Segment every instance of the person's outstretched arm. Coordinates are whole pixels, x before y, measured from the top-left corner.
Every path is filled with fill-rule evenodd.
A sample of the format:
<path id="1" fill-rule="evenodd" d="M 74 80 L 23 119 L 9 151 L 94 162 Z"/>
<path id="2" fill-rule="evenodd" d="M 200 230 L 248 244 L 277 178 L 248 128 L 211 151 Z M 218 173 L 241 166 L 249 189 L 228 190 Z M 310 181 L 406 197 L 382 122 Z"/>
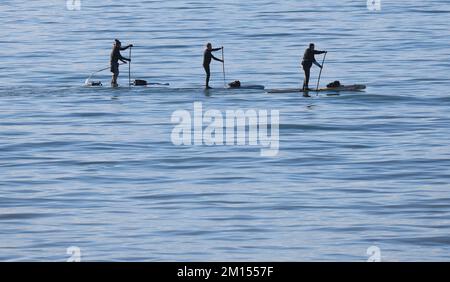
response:
<path id="1" fill-rule="evenodd" d="M 123 55 L 119 55 L 119 60 L 126 64 L 126 61 L 130 62 L 131 60 L 122 56 Z"/>
<path id="2" fill-rule="evenodd" d="M 326 51 L 322 51 L 314 50 L 314 54 L 323 54 L 328 52 Z M 322 67 L 314 58 L 313 64 L 314 64 L 320 68 L 322 68 Z"/>
<path id="3" fill-rule="evenodd" d="M 313 61 L 313 65 L 314 64 L 320 68 L 322 68 L 322 67 L 317 61 Z"/>
<path id="4" fill-rule="evenodd" d="M 125 47 L 121 47 L 120 50 L 122 51 L 127 49 L 134 46 L 132 45 L 134 44 L 129 44 L 129 45 Z"/>
<path id="5" fill-rule="evenodd" d="M 217 61 L 223 62 L 223 60 L 215 57 L 216 56 L 211 55 L 212 58 Z"/>
<path id="6" fill-rule="evenodd" d="M 221 48 L 214 48 L 210 51 L 215 51 L 213 52 L 218 51 L 222 50 L 223 47 L 219 47 Z"/>

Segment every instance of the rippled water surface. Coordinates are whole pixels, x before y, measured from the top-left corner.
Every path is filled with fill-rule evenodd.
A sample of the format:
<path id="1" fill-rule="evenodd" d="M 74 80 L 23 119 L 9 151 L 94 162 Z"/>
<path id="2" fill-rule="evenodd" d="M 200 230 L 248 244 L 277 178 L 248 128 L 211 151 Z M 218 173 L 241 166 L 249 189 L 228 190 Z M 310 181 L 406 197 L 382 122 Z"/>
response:
<path id="1" fill-rule="evenodd" d="M 118 261 L 204 261 L 242 260 L 261 261 L 366 261 L 369 246 L 379 246 L 383 261 L 450 260 L 450 107 L 449 84 L 450 62 L 449 1 L 400 1 L 382 0 L 381 12 L 370 12 L 364 0 L 352 1 L 214 1 L 81 1 L 81 10 L 68 11 L 65 1 L 0 1 L 0 41 L 2 60 L 0 73 L 0 261 L 67 260 L 66 248 L 73 246 L 80 247 L 83 260 Z M 262 157 L 258 146 L 174 146 L 171 140 L 171 114 L 178 110 L 192 111 L 194 101 L 202 101 L 204 109 L 272 109 L 280 111 L 280 151 L 277 157 Z M 259 90 L 228 91 L 217 89 L 205 94 L 203 89 L 202 49 L 207 41 L 225 48 L 227 79 L 274 88 L 300 86 L 302 75 L 299 68 L 300 58 L 309 42 L 329 51 L 323 74 L 322 84 L 338 79 L 347 84 L 362 83 L 368 86 L 365 92 L 328 96 L 322 94 L 306 99 L 297 94 L 271 95 Z M 158 82 L 169 82 L 172 86 L 133 89 L 87 88 L 81 84 L 94 71 L 107 66 L 113 38 L 133 43 L 132 77 Z M 222 87 L 222 67 L 214 62 L 212 86 Z M 127 85 L 128 67 L 122 65 L 120 83 Z M 94 78 L 108 84 L 109 74 L 106 70 Z M 316 80 L 318 72 L 315 67 L 312 80 Z"/>

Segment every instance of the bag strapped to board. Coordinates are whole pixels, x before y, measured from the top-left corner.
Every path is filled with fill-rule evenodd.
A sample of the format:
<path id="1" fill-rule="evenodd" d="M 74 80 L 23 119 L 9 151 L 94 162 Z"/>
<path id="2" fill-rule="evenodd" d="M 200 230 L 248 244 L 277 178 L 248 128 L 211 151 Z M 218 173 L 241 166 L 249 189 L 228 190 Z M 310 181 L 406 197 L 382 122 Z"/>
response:
<path id="1" fill-rule="evenodd" d="M 230 88 L 240 88 L 241 86 L 241 82 L 237 80 L 228 84 Z"/>
<path id="2" fill-rule="evenodd" d="M 146 86 L 148 85 L 147 81 L 138 79 L 136 79 L 135 81 L 134 79 L 133 85 L 136 86 Z"/>
<path id="3" fill-rule="evenodd" d="M 341 85 L 340 81 L 335 81 L 333 82 L 328 84 L 327 87 L 328 88 L 337 88 L 341 86 Z"/>

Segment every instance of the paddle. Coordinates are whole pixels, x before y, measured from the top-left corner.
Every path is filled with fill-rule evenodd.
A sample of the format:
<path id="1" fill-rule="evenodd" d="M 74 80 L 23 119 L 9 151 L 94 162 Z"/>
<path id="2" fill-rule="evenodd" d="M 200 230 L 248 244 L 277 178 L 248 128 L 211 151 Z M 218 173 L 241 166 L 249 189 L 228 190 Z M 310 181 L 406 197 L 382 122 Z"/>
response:
<path id="1" fill-rule="evenodd" d="M 226 87 L 226 78 L 225 69 L 224 54 L 224 48 L 222 45 L 222 53 L 223 69 L 224 85 L 225 89 Z"/>
<path id="2" fill-rule="evenodd" d="M 129 88 L 131 88 L 131 55 L 132 47 L 130 47 L 129 50 L 129 60 L 130 58 L 129 65 Z"/>
<path id="3" fill-rule="evenodd" d="M 325 60 L 327 53 L 325 53 L 323 58 L 322 65 L 322 69 L 321 67 L 319 75 L 316 89 L 317 93 L 318 96 L 318 93 L 319 87 L 322 71 L 324 66 Z"/>
<path id="4" fill-rule="evenodd" d="M 102 69 L 94 72 L 85 80 L 85 84 L 89 84 L 88 83 L 93 76 L 98 73 L 111 68 L 110 66 L 107 67 Z M 122 63 L 118 65 L 123 65 L 123 63 Z"/>

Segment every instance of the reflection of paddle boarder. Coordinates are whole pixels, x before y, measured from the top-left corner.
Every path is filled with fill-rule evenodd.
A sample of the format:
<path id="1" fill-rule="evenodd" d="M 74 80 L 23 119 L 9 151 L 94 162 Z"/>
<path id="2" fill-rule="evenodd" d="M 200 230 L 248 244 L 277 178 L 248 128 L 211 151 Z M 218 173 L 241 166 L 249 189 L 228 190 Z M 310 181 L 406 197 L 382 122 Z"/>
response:
<path id="1" fill-rule="evenodd" d="M 315 54 L 323 54 L 328 52 L 326 51 L 319 51 L 315 50 L 315 46 L 312 42 L 309 47 L 305 51 L 303 58 L 302 64 L 305 75 L 303 87 L 303 91 L 307 91 L 310 90 L 309 88 L 310 70 L 313 64 L 321 68 L 323 67 L 317 62 L 315 58 Z"/>
<path id="2" fill-rule="evenodd" d="M 115 39 L 115 43 L 112 50 L 110 57 L 110 70 L 113 74 L 111 82 L 111 86 L 113 87 L 117 87 L 118 86 L 117 81 L 119 74 L 119 60 L 126 64 L 126 61 L 131 61 L 131 59 L 123 57 L 119 52 L 127 49 L 131 47 L 133 47 L 133 45 L 131 44 L 125 47 L 121 47 L 121 42 L 117 39 Z"/>
<path id="3" fill-rule="evenodd" d="M 224 62 L 223 60 L 217 58 L 212 55 L 212 52 L 218 51 L 223 49 L 223 47 L 219 48 L 212 48 L 212 44 L 210 43 L 208 43 L 204 52 L 204 55 L 203 66 L 205 70 L 206 74 L 206 84 L 205 88 L 208 89 L 212 88 L 210 86 L 209 88 L 210 74 L 210 66 L 212 59 L 213 59 L 217 61 Z"/>

